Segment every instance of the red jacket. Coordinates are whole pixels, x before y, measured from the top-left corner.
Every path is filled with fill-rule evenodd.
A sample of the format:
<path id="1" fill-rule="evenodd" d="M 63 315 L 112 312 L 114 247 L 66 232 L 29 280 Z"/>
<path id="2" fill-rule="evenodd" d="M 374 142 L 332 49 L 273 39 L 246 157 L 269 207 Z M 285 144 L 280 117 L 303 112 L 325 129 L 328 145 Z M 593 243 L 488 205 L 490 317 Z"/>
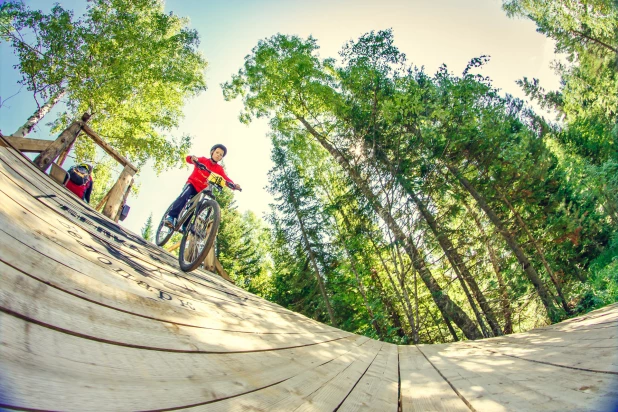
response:
<path id="1" fill-rule="evenodd" d="M 83 185 L 78 185 L 72 182 L 70 179 L 66 181 L 65 186 L 71 191 L 75 194 L 81 199 L 89 203 L 90 199 L 90 193 L 92 189 L 92 179 L 90 176 L 87 183 Z"/>
<path id="2" fill-rule="evenodd" d="M 194 169 L 192 173 L 189 177 L 187 183 L 189 183 L 199 192 L 208 186 L 207 179 L 210 173 L 206 171 L 203 171 L 194 165 Z M 222 176 L 227 182 L 234 183 L 226 174 L 222 166 L 215 162 L 210 159 L 203 157 L 198 157 L 198 161 L 206 166 L 210 170 L 217 174 Z M 186 156 L 186 162 L 192 164 L 191 160 L 191 156 Z"/>

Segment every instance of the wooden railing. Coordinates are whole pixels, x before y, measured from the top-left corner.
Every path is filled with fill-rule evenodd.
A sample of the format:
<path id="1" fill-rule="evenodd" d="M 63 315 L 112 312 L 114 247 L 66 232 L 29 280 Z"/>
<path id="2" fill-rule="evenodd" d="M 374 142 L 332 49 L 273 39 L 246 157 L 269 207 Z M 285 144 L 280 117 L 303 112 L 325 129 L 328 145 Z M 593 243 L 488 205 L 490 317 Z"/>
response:
<path id="1" fill-rule="evenodd" d="M 108 154 L 124 167 L 118 179 L 114 185 L 94 209 L 101 210 L 104 215 L 117 222 L 119 219 L 122 208 L 126 201 L 133 183 L 134 176 L 138 169 L 99 136 L 86 124 L 91 116 L 86 112 L 80 119 L 73 122 L 54 141 L 10 136 L 4 136 L 4 139 L 21 152 L 40 153 L 32 162 L 44 173 L 57 158 L 60 167 L 77 138 L 82 132 L 91 139 Z"/>

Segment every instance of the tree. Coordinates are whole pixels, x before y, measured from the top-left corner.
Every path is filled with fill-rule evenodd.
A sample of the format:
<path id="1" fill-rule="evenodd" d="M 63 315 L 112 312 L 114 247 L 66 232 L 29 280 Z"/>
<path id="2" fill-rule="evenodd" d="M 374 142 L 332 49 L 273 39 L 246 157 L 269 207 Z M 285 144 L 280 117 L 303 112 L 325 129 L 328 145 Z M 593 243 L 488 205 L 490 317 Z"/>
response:
<path id="1" fill-rule="evenodd" d="M 311 269 L 328 314 L 331 325 L 336 326 L 337 322 L 325 282 L 326 274 L 316 250 L 320 248 L 320 233 L 323 226 L 316 204 L 311 200 L 315 198 L 312 186 L 305 183 L 301 173 L 291 160 L 282 146 L 278 144 L 274 138 L 275 147 L 272 155 L 274 163 L 283 166 L 270 172 L 270 192 L 281 194 L 280 201 L 276 208 L 280 216 L 285 216 L 282 220 L 285 225 L 285 230 L 280 232 L 291 244 L 299 244 Z M 271 216 L 271 221 L 276 217 Z"/>
<path id="2" fill-rule="evenodd" d="M 593 301 L 581 293 L 592 260 L 609 257 L 610 217 L 611 201 L 595 207 L 593 199 L 600 199 L 602 182 L 589 178 L 592 186 L 585 190 L 579 177 L 591 164 L 578 163 L 559 141 L 561 131 L 530 110 L 521 100 L 499 94 L 488 78 L 472 73 L 487 61 L 486 57 L 473 58 L 460 77 L 442 67 L 432 76 L 406 63 L 405 56 L 396 49 L 391 30 L 368 33 L 343 46 L 341 66 L 332 59 L 319 59 L 316 40 L 279 35 L 260 41 L 247 58 L 244 66 L 223 88 L 226 99 L 243 98 L 242 122 L 257 117 L 269 117 L 275 140 L 276 168 L 271 172 L 277 183 L 270 187 L 280 200 L 272 217 L 275 266 L 271 291 L 275 300 L 307 313 L 322 314 L 319 295 L 331 297 L 332 306 L 345 329 L 396 341 L 408 335 L 413 343 L 455 340 L 508 333 L 569 316 L 578 300 Z M 309 282 L 308 277 L 327 280 L 324 290 Z M 404 336 L 392 334 L 392 327 L 402 331 Z"/>
<path id="3" fill-rule="evenodd" d="M 614 228 L 618 220 L 618 182 L 616 178 L 618 170 L 618 49 L 618 3 L 612 0 L 578 0 L 570 2 L 530 0 L 505 0 L 502 5 L 508 15 L 528 18 L 536 22 L 537 30 L 556 42 L 556 52 L 565 54 L 566 59 L 554 63 L 556 71 L 561 77 L 561 88 L 556 91 L 546 91 L 536 79 L 523 78 L 519 83 L 528 96 L 549 108 L 555 110 L 564 121 L 558 125 L 545 125 L 549 146 L 557 159 L 559 172 L 563 175 L 563 193 L 568 202 L 563 209 L 564 220 L 553 222 L 554 226 L 569 227 L 569 231 L 559 238 L 562 252 L 555 256 L 566 264 L 564 257 L 568 249 L 578 248 L 581 263 L 572 269 L 582 279 L 586 279 L 581 268 L 586 268 L 600 255 L 616 253 L 603 248 L 612 244 L 608 239 L 616 236 Z M 571 244 L 564 242 L 565 238 L 572 239 Z"/>
<path id="4" fill-rule="evenodd" d="M 153 240 L 156 228 L 153 224 L 152 217 L 152 213 L 150 213 L 150 214 L 141 230 L 141 234 L 144 239 L 150 242 L 154 241 Z"/>
<path id="5" fill-rule="evenodd" d="M 306 42 L 296 37 L 277 35 L 265 41 L 260 41 L 251 55 L 246 58 L 244 69 L 224 86 L 224 95 L 229 99 L 243 95 L 245 110 L 241 118 L 247 122 L 252 116 L 263 117 L 272 112 L 276 113 L 272 123 L 274 127 L 296 123 L 303 128 L 326 149 L 348 175 L 394 234 L 396 242 L 402 243 L 406 251 L 425 284 L 429 289 L 436 304 L 445 318 L 453 320 L 469 339 L 481 337 L 480 332 L 464 311 L 446 295 L 427 267 L 422 254 L 394 218 L 388 209 L 383 205 L 364 179 L 351 163 L 344 148 L 336 147 L 332 142 L 344 140 L 349 131 L 335 130 L 336 121 L 333 117 L 335 110 L 343 103 L 336 91 L 332 60 L 321 61 L 313 54 L 317 48 L 316 41 L 310 37 Z"/>
<path id="6" fill-rule="evenodd" d="M 74 118 L 84 112 L 92 113 L 90 125 L 117 150 L 139 166 L 152 158 L 157 171 L 175 165 L 186 153 L 190 142 L 188 137 L 173 139 L 164 135 L 178 125 L 184 101 L 206 89 L 203 73 L 206 63 L 198 51 L 199 40 L 197 32 L 187 28 L 187 20 L 164 12 L 163 0 L 95 0 L 89 5 L 86 15 L 74 20 L 73 13 L 56 4 L 49 14 L 27 8 L 23 3 L 14 1 L 3 4 L 0 10 L 0 29 L 2 40 L 10 42 L 19 58 L 18 68 L 23 76 L 21 81 L 33 94 L 37 103 L 40 98 L 46 103 L 36 112 L 40 112 L 63 99 L 67 109 L 54 121 L 57 130 L 63 128 Z M 76 149 L 77 159 L 94 158 L 94 147 L 89 140 L 79 140 Z M 37 113 L 17 134 L 25 135 L 41 117 L 41 113 Z"/>
<path id="7" fill-rule="evenodd" d="M 233 280 L 235 284 L 261 296 L 265 296 L 268 292 L 268 278 L 272 271 L 272 266 L 267 249 L 270 240 L 268 230 L 263 223 L 253 212 L 239 213 L 236 207 L 233 192 L 225 190 L 217 196 L 217 200 L 221 207 L 222 215 L 216 243 L 216 255 L 223 267 Z"/>

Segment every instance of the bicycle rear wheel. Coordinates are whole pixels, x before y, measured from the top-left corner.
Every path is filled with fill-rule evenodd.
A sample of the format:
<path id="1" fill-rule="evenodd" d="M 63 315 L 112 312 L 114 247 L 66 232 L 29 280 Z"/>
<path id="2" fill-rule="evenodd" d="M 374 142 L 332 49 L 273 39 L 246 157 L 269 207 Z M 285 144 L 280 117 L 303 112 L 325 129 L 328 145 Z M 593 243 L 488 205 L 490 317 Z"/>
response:
<path id="1" fill-rule="evenodd" d="M 169 240 L 173 234 L 174 230 L 166 225 L 165 222 L 167 216 L 173 205 L 170 205 L 164 214 L 160 222 L 155 235 L 155 241 L 156 245 L 161 247 L 165 245 Z"/>
<path id="2" fill-rule="evenodd" d="M 180 244 L 179 257 L 180 268 L 186 272 L 194 270 L 203 262 L 214 243 L 220 222 L 220 208 L 217 202 L 209 199 L 203 202 L 191 218 L 188 224 Z"/>

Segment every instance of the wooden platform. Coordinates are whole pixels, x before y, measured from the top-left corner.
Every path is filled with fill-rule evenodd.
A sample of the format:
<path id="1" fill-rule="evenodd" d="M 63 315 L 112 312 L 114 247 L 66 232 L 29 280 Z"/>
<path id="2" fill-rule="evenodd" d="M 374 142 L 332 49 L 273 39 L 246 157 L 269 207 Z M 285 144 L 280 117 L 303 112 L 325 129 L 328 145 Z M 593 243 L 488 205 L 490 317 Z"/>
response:
<path id="1" fill-rule="evenodd" d="M 612 306 L 551 327 L 507 337 L 445 345 L 398 346 L 375 341 L 324 325 L 254 296 L 209 272 L 181 273 L 176 258 L 102 216 L 32 166 L 22 155 L 5 146 L 0 148 L 0 409 L 36 411 L 167 411 L 185 409 L 193 411 L 357 411 L 553 411 L 611 411 L 618 405 L 618 306 Z"/>

